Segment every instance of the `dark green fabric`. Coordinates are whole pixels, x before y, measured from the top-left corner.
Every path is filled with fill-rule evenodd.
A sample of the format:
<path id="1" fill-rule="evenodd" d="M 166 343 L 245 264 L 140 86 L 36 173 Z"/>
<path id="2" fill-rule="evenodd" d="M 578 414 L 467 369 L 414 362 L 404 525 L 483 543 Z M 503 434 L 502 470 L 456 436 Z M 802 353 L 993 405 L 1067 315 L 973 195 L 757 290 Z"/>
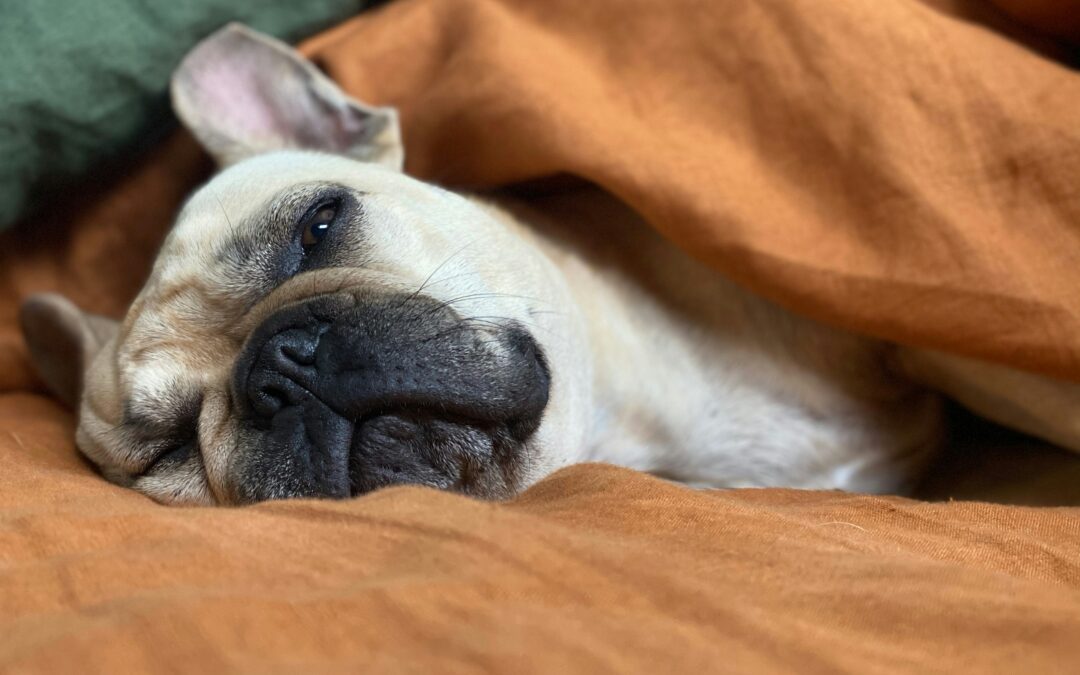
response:
<path id="1" fill-rule="evenodd" d="M 0 229 L 7 227 L 52 192 L 69 185 L 117 156 L 161 137 L 172 123 L 167 97 L 168 75 L 195 42 L 229 21 L 238 21 L 293 42 L 361 10 L 365 0 L 94 0 L 83 2 L 68 0 L 4 0 L 0 5 Z"/>

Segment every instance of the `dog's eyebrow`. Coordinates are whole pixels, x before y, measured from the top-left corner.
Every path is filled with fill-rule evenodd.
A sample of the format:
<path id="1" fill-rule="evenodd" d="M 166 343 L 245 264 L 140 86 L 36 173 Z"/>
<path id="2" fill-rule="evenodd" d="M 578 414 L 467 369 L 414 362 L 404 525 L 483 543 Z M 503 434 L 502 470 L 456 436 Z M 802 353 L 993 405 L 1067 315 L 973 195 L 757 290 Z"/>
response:
<path id="1" fill-rule="evenodd" d="M 137 437 L 150 438 L 174 437 L 182 435 L 186 436 L 188 432 L 186 427 L 194 427 L 202 404 L 202 393 L 198 391 L 186 391 L 181 389 L 172 391 L 166 396 L 140 400 L 129 398 L 124 401 L 122 417 L 122 424 L 133 432 Z"/>
<path id="2" fill-rule="evenodd" d="M 348 196 L 355 198 L 356 192 L 340 185 L 331 183 L 313 183 L 294 187 L 278 195 L 259 211 L 233 223 L 229 235 L 219 245 L 215 255 L 215 262 L 228 270 L 230 278 L 236 282 L 238 295 L 248 290 L 258 295 L 267 292 L 286 278 L 299 265 L 301 254 L 297 247 L 291 246 L 299 241 L 300 234 L 298 225 L 309 211 L 328 201 L 345 201 Z"/>
<path id="3" fill-rule="evenodd" d="M 225 263 L 237 263 L 250 266 L 253 255 L 265 257 L 265 251 L 277 249 L 298 235 L 297 226 L 306 213 L 323 202 L 342 198 L 349 190 L 343 186 L 335 184 L 314 183 L 295 187 L 278 195 L 260 212 L 248 216 L 232 229 L 232 234 L 223 244 L 217 254 L 217 261 Z"/>

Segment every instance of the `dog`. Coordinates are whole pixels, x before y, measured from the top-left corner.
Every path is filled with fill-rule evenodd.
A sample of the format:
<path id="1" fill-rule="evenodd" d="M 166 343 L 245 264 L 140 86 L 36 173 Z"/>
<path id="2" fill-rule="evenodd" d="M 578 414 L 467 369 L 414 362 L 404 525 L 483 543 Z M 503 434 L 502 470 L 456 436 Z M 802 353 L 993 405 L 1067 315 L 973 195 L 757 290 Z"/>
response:
<path id="1" fill-rule="evenodd" d="M 122 322 L 86 313 L 58 295 L 37 295 L 24 302 L 21 319 L 31 355 L 48 386 L 78 410 L 77 445 L 107 479 L 167 504 L 241 504 L 279 498 L 346 498 L 389 485 L 418 484 L 490 499 L 508 498 L 561 467 L 581 461 L 610 462 L 700 487 L 785 486 L 876 492 L 901 492 L 942 441 L 942 396 L 951 396 L 980 415 L 1080 451 L 1080 386 L 952 355 L 913 349 L 850 334 L 793 314 L 738 287 L 669 244 L 629 209 L 595 188 L 551 196 L 529 205 L 457 194 L 406 176 L 396 112 L 354 101 L 290 47 L 239 25 L 229 25 L 203 41 L 184 59 L 172 78 L 173 105 L 180 119 L 223 168 L 182 207 L 145 284 Z"/>

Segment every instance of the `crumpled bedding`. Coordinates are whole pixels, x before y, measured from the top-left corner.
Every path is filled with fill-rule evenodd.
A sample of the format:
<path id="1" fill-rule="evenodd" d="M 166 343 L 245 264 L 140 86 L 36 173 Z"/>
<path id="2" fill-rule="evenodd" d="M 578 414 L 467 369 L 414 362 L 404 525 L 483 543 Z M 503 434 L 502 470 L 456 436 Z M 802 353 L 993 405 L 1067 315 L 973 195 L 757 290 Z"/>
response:
<path id="1" fill-rule="evenodd" d="M 1080 511 L 785 490 L 696 491 L 623 469 L 591 464 L 563 470 L 509 503 L 487 503 L 419 488 L 394 488 L 344 502 L 283 501 L 238 509 L 170 509 L 104 482 L 76 455 L 70 413 L 48 398 L 29 365 L 14 321 L 18 300 L 34 290 L 59 290 L 91 310 L 118 316 L 139 287 L 179 202 L 211 169 L 191 140 L 181 134 L 139 159 L 122 179 L 99 180 L 0 237 L 0 623 L 0 670 L 26 672 L 168 670 L 232 671 L 497 672 L 1071 672 L 1080 654 Z M 567 174 L 595 182 L 630 203 L 677 244 L 760 293 L 821 320 L 908 343 L 938 347 L 1071 378 L 1080 377 L 1077 282 L 1080 239 L 1080 78 L 1053 54 L 953 3 L 906 0 L 715 2 L 400 0 L 316 37 L 303 48 L 354 95 L 401 108 L 410 173 L 454 186 L 489 187 Z"/>
<path id="2" fill-rule="evenodd" d="M 392 488 L 346 502 L 270 502 L 242 509 L 172 508 L 155 505 L 135 493 L 108 486 L 87 471 L 70 450 L 70 418 L 39 397 L 12 394 L 0 400 L 0 424 L 18 426 L 17 437 L 0 434 L 4 471 L 0 508 L 0 670 L 19 672 L 487 672 L 673 673 L 717 672 L 1072 672 L 1080 654 L 1080 516 L 1074 509 L 1039 509 L 960 502 L 935 504 L 841 493 L 781 490 L 694 491 L 624 469 L 590 464 L 563 470 L 508 504 L 490 504 L 422 488 Z"/>

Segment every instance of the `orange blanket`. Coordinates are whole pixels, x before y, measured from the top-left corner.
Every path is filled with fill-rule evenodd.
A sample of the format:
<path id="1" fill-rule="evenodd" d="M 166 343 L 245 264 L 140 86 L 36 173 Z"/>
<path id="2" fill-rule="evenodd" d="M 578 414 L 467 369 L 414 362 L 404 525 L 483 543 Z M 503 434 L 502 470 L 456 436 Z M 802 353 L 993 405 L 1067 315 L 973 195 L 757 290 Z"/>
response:
<path id="1" fill-rule="evenodd" d="M 548 0 L 477 2 L 445 1 L 392 4 L 379 16 L 347 23 L 311 43 L 311 50 L 334 79 L 362 97 L 401 108 L 410 173 L 456 185 L 486 186 L 561 173 L 583 176 L 624 199 L 671 239 L 736 280 L 800 312 L 866 333 L 1080 379 L 1080 76 L 983 26 L 956 18 L 955 12 L 982 3 L 909 0 L 676 2 Z"/>
<path id="2" fill-rule="evenodd" d="M 187 137 L 176 137 L 121 179 L 108 177 L 0 240 L 0 670 L 186 670 L 471 672 L 932 671 L 1068 672 L 1080 661 L 1080 509 L 1040 509 L 777 490 L 695 492 L 624 470 L 589 465 L 563 471 L 509 504 L 489 504 L 422 489 L 392 489 L 347 502 L 270 503 L 242 509 L 168 509 L 101 481 L 74 454 L 71 416 L 41 394 L 13 321 L 18 299 L 33 290 L 58 289 L 92 310 L 118 315 L 137 289 L 179 201 L 210 168 Z M 1080 377 L 1080 76 L 1041 54 L 975 20 L 968 3 L 908 0 L 726 2 L 593 0 L 401 0 L 317 38 L 305 47 L 352 94 L 401 107 L 411 173 L 457 185 L 484 186 L 569 173 L 600 183 L 636 207 L 673 240 L 745 284 L 809 315 L 897 340 L 947 348 L 1070 377 Z"/>

